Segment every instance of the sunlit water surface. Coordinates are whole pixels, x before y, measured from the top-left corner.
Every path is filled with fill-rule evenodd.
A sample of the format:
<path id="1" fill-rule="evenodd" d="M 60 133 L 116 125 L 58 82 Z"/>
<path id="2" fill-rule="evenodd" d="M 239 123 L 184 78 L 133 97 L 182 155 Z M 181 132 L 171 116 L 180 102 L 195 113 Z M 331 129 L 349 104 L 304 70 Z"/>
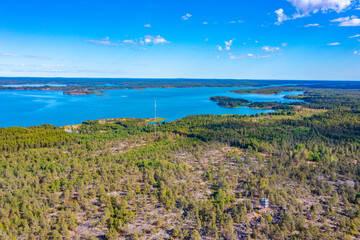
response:
<path id="1" fill-rule="evenodd" d="M 230 93 L 229 91 L 243 88 L 153 88 L 142 90 L 113 90 L 105 92 L 108 97 L 99 97 L 95 95 L 79 96 L 63 95 L 63 92 L 51 91 L 0 91 L 0 127 L 19 126 L 29 126 L 47 123 L 59 126 L 70 124 L 76 124 L 86 120 L 91 120 L 109 118 L 131 117 L 140 118 L 152 118 L 154 115 L 154 101 L 157 100 L 157 116 L 172 121 L 189 115 L 210 114 L 240 114 L 245 115 L 267 112 L 271 110 L 259 110 L 243 107 L 232 109 L 219 107 L 216 103 L 207 99 L 213 96 L 226 96 L 246 99 L 252 101 L 271 101 L 288 102 L 292 100 L 282 98 L 286 95 L 298 95 L 302 92 L 285 92 L 281 94 L 273 95 L 245 94 L 240 94 Z"/>

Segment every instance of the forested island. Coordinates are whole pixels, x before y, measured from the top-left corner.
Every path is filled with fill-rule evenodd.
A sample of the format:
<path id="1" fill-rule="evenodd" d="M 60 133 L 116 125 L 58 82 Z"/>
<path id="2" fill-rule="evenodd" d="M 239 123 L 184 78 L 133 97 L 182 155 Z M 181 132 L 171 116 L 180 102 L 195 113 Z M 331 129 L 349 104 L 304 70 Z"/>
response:
<path id="1" fill-rule="evenodd" d="M 249 103 L 252 102 L 244 99 L 237 99 L 229 97 L 223 96 L 214 96 L 216 97 L 211 97 L 210 100 L 218 103 L 219 106 L 224 107 L 231 108 L 235 108 L 245 106 Z"/>
<path id="2" fill-rule="evenodd" d="M 273 113 L 247 116 L 233 115 L 205 115 L 191 116 L 175 121 L 157 123 L 157 133 L 152 123 L 155 119 L 118 119 L 87 121 L 74 126 L 56 127 L 48 124 L 26 128 L 18 127 L 0 128 L 0 239 L 229 239 L 359 239 L 360 207 L 360 88 L 334 87 L 325 84 L 321 87 L 301 88 L 304 94 L 288 97 L 305 101 L 286 104 L 274 103 L 251 103 L 252 107 L 276 109 Z M 269 91 L 290 91 L 291 86 Z M 268 200 L 268 206 L 259 203 L 264 197 Z"/>

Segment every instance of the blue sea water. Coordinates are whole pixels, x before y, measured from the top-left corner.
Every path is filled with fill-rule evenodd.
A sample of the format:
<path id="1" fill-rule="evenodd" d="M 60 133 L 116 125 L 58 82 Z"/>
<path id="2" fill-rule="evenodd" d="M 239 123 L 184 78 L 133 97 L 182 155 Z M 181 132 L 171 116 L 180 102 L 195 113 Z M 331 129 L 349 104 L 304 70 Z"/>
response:
<path id="1" fill-rule="evenodd" d="M 152 118 L 154 115 L 154 101 L 157 100 L 157 116 L 172 121 L 189 115 L 208 114 L 253 114 L 265 112 L 270 112 L 270 110 L 261 110 L 251 109 L 244 107 L 233 109 L 223 108 L 208 99 L 213 96 L 227 96 L 237 98 L 241 98 L 253 101 L 273 101 L 288 102 L 292 100 L 282 98 L 288 94 L 295 95 L 301 94 L 301 92 L 284 93 L 275 95 L 243 94 L 230 93 L 229 91 L 243 88 L 153 88 L 142 90 L 111 90 L 104 93 L 110 97 L 98 97 L 94 95 L 81 96 L 63 95 L 63 92 L 53 91 L 0 91 L 0 127 L 21 126 L 30 126 L 43 124 L 47 123 L 59 126 L 70 124 L 77 124 L 87 120 L 93 120 L 97 119 L 130 117 L 141 118 Z"/>

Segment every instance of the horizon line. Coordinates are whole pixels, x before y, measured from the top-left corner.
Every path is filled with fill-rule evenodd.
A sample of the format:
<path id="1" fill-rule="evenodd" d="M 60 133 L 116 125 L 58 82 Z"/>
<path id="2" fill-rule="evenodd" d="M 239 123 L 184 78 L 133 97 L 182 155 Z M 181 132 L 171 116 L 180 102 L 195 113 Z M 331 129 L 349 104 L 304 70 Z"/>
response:
<path id="1" fill-rule="evenodd" d="M 323 79 L 259 79 L 237 78 L 181 78 L 183 77 L 175 78 L 159 77 L 155 78 L 151 77 L 152 78 L 144 78 L 138 77 L 140 78 L 132 77 L 0 77 L 0 80 L 5 79 L 31 79 L 29 78 L 38 79 L 122 79 L 139 80 L 137 79 L 144 80 L 157 80 L 155 79 L 164 80 L 227 80 L 248 81 L 323 81 L 344 82 L 360 82 L 360 80 L 333 80 L 327 79 L 329 80 Z"/>

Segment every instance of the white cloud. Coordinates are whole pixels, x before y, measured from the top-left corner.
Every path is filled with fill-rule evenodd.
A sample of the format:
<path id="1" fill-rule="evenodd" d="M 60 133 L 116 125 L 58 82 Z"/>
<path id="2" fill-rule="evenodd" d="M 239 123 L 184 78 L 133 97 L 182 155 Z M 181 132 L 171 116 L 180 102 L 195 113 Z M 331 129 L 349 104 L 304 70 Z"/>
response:
<path id="1" fill-rule="evenodd" d="M 360 37 L 360 34 L 356 34 L 358 35 L 351 36 L 348 38 L 356 38 Z"/>
<path id="2" fill-rule="evenodd" d="M 225 40 L 225 46 L 226 44 L 225 50 L 229 51 L 231 48 L 231 46 L 234 40 L 229 40 L 227 43 Z"/>
<path id="3" fill-rule="evenodd" d="M 282 47 L 285 47 L 289 44 L 286 43 L 282 43 Z"/>
<path id="4" fill-rule="evenodd" d="M 133 40 L 124 40 L 123 43 L 128 44 L 134 44 L 137 43 Z"/>
<path id="5" fill-rule="evenodd" d="M 268 55 L 255 55 L 251 53 L 247 53 L 249 54 L 238 56 L 230 55 L 230 59 L 234 60 L 236 59 L 240 59 L 251 58 L 253 59 L 268 58 L 272 56 Z"/>
<path id="6" fill-rule="evenodd" d="M 316 13 L 320 11 L 324 12 L 331 11 L 341 12 L 348 9 L 348 8 L 354 4 L 356 0 L 286 0 L 289 2 L 294 6 L 299 13 L 303 14 L 308 15 L 311 13 Z"/>
<path id="7" fill-rule="evenodd" d="M 183 20 L 188 20 L 191 16 L 192 18 L 192 15 L 188 13 L 183 16 L 182 17 Z"/>
<path id="8" fill-rule="evenodd" d="M 230 21 L 229 23 L 233 24 L 238 23 L 243 23 L 245 21 L 237 20 L 235 21 Z"/>
<path id="9" fill-rule="evenodd" d="M 339 42 L 335 42 L 333 43 L 329 43 L 326 45 L 331 46 L 336 46 L 341 44 Z"/>
<path id="10" fill-rule="evenodd" d="M 309 16 L 314 13 L 321 12 L 325 13 L 331 11 L 335 11 L 339 13 L 349 9 L 354 6 L 354 4 L 359 0 L 286 0 L 289 2 L 296 8 L 296 12 L 290 17 L 284 13 L 283 9 L 279 9 L 274 12 L 277 14 L 278 21 L 275 23 L 278 25 L 287 20 L 292 20 L 297 18 Z"/>
<path id="11" fill-rule="evenodd" d="M 85 42 L 89 42 L 97 45 L 112 46 L 126 46 L 137 47 L 140 49 L 145 50 L 144 46 L 149 45 L 165 44 L 170 43 L 170 42 L 166 40 L 166 39 L 159 35 L 155 36 L 149 35 L 144 35 L 146 36 L 136 39 L 128 39 L 120 41 L 117 43 L 110 42 L 108 37 L 104 39 L 98 40 L 84 40 Z"/>
<path id="12" fill-rule="evenodd" d="M 225 47 L 223 48 L 222 46 L 218 45 L 217 47 L 219 51 L 227 51 L 231 50 L 232 42 L 233 44 L 234 39 L 227 41 L 225 41 Z"/>
<path id="13" fill-rule="evenodd" d="M 303 27 L 322 27 L 317 23 L 313 23 L 315 24 L 308 24 Z"/>
<path id="14" fill-rule="evenodd" d="M 360 55 L 360 50 L 356 51 L 354 51 L 354 54 L 359 55 Z"/>
<path id="15" fill-rule="evenodd" d="M 350 17 L 344 17 L 332 20 L 330 21 L 333 22 L 338 22 L 339 24 L 339 26 L 360 26 L 360 19 L 356 16 L 352 16 Z"/>
<path id="16" fill-rule="evenodd" d="M 145 38 L 145 43 L 149 44 L 151 43 L 156 44 L 160 44 L 171 43 L 168 41 L 164 38 L 159 35 L 157 36 L 146 35 Z"/>
<path id="17" fill-rule="evenodd" d="M 204 25 L 207 25 L 209 23 L 207 22 L 203 22 Z"/>
<path id="18" fill-rule="evenodd" d="M 151 28 L 151 25 L 149 24 L 145 24 L 144 27 L 149 28 Z"/>
<path id="19" fill-rule="evenodd" d="M 275 52 L 280 50 L 280 48 L 279 47 L 275 47 L 265 46 L 261 49 L 267 52 Z"/>
<path id="20" fill-rule="evenodd" d="M 98 40 L 84 40 L 85 42 L 89 42 L 97 45 L 112 46 L 117 46 L 120 44 L 112 42 L 109 39 L 109 37 L 106 37 L 106 38 Z"/>
<path id="21" fill-rule="evenodd" d="M 284 21 L 291 19 L 290 17 L 285 14 L 283 9 L 279 8 L 281 9 L 276 10 L 275 12 L 277 15 L 277 22 L 275 24 L 279 25 Z"/>

